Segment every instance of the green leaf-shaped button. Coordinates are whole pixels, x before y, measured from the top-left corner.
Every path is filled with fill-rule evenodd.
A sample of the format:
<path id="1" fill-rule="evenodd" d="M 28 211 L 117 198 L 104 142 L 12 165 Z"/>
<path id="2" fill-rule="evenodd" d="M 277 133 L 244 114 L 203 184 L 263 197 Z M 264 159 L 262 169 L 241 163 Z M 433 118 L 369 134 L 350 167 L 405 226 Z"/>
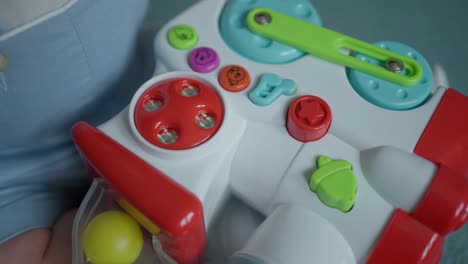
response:
<path id="1" fill-rule="evenodd" d="M 356 196 L 357 186 L 356 178 L 352 170 L 352 165 L 349 161 L 343 160 L 333 160 L 326 156 L 320 156 L 317 162 L 317 170 L 312 175 L 309 182 L 309 186 L 311 191 L 315 192 L 322 203 L 329 207 L 335 208 L 343 212 L 347 212 L 351 210 L 354 205 Z"/>

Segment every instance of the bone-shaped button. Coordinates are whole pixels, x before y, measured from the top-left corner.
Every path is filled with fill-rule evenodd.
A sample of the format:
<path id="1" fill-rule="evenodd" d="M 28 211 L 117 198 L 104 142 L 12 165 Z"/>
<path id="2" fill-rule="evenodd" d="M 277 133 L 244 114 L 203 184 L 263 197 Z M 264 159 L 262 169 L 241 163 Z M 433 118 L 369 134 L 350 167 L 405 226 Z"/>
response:
<path id="1" fill-rule="evenodd" d="M 283 79 L 279 76 L 275 74 L 266 74 L 261 77 L 260 81 L 256 87 L 249 95 L 249 99 L 255 104 L 261 106 L 266 106 L 271 104 L 282 95 L 289 96 L 293 95 L 297 91 L 297 86 L 295 81 L 288 79 Z"/>

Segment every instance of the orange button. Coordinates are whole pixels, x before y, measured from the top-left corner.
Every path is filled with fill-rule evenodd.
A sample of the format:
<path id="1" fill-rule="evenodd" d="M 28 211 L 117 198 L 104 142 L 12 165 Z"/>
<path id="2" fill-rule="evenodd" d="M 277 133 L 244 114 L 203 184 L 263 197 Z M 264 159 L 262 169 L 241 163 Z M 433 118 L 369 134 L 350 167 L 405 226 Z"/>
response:
<path id="1" fill-rule="evenodd" d="M 298 98 L 291 104 L 288 111 L 287 128 L 290 135 L 301 142 L 307 142 L 319 140 L 321 138 L 327 133 L 332 121 L 332 113 L 328 104 L 322 99 L 318 97 L 306 95 Z"/>
<path id="2" fill-rule="evenodd" d="M 239 92 L 245 90 L 249 86 L 251 81 L 250 76 L 247 70 L 241 66 L 235 65 L 231 65 L 224 67 L 221 71 L 219 75 L 219 82 L 222 87 L 226 90 L 232 92 Z"/>

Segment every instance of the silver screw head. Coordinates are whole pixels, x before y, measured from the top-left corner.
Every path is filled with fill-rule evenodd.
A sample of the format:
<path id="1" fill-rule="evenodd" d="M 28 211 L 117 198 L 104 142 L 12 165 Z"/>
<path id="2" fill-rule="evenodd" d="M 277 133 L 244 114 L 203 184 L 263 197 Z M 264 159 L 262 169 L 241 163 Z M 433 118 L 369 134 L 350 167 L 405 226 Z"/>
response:
<path id="1" fill-rule="evenodd" d="M 254 18 L 257 23 L 261 25 L 266 25 L 271 23 L 272 19 L 271 15 L 269 13 L 265 12 L 259 12 L 257 13 L 256 13 Z"/>
<path id="2" fill-rule="evenodd" d="M 385 65 L 388 70 L 393 72 L 396 73 L 401 73 L 404 69 L 404 63 L 401 61 L 395 58 L 393 58 L 388 60 L 387 60 Z"/>

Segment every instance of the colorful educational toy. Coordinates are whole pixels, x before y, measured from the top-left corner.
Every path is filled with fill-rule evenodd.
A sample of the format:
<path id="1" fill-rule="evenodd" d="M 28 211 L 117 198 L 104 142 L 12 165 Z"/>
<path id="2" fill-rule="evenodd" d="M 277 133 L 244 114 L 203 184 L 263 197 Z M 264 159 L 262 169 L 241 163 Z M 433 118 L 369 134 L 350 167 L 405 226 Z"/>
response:
<path id="1" fill-rule="evenodd" d="M 156 72 L 135 94 L 128 107 L 112 119 L 96 128 L 81 121 L 72 129 L 75 142 L 94 177 L 104 182 L 157 228 L 158 232 L 147 231 L 151 235 L 154 252 L 163 263 L 204 264 L 207 229 L 229 195 L 233 194 L 266 217 L 244 247 L 230 258 L 230 263 L 243 264 L 365 263 L 372 264 L 399 263 L 437 263 L 441 256 L 445 236 L 462 226 L 468 218 L 468 98 L 452 89 L 439 86 L 426 59 L 413 47 L 393 41 L 383 41 L 371 44 L 330 30 L 323 26 L 316 10 L 307 0 L 249 0 L 227 1 L 205 0 L 199 2 L 164 26 L 155 38 Z M 77 223 L 85 223 L 85 217 L 77 217 Z"/>

